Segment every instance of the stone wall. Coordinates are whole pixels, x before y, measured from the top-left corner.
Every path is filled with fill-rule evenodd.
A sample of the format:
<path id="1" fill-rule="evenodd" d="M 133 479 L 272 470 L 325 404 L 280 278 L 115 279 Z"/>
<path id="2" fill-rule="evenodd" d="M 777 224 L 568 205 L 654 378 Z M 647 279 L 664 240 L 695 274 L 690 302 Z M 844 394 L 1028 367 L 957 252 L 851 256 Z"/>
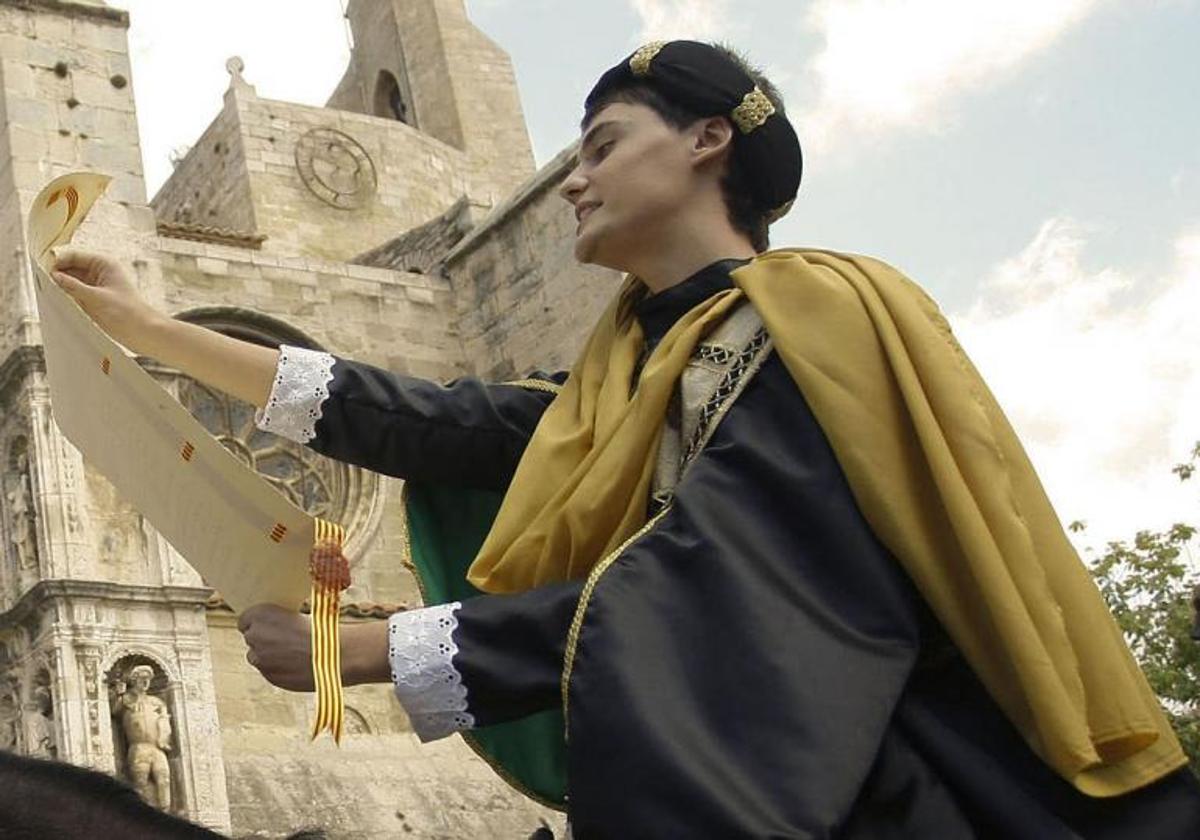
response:
<path id="1" fill-rule="evenodd" d="M 25 261 L 23 216 L 39 190 L 54 176 L 86 167 L 114 176 L 106 206 L 97 209 L 81 242 L 104 243 L 107 249 L 130 260 L 153 238 L 154 219 L 146 204 L 126 42 L 127 14 L 116 10 L 56 0 L 0 0 L 0 203 L 0 241 L 12 244 L 0 256 L 0 362 L 18 345 L 38 343 L 32 280 Z"/>
<path id="2" fill-rule="evenodd" d="M 428 272 L 460 241 L 475 227 L 470 221 L 470 208 L 463 198 L 443 214 L 352 260 L 357 264 L 383 267 L 401 271 Z"/>
<path id="3" fill-rule="evenodd" d="M 339 748 L 325 735 L 310 743 L 313 695 L 289 693 L 273 687 L 245 663 L 245 647 L 231 612 L 215 611 L 209 613 L 209 632 L 215 665 L 215 681 L 232 822 L 238 832 L 271 834 L 308 827 L 322 827 L 336 840 L 390 840 L 397 837 L 430 838 L 527 838 L 543 817 L 560 826 L 562 818 L 513 793 L 456 735 L 424 745 L 418 741 L 388 686 L 357 686 L 346 689 L 347 731 Z"/>
<path id="4" fill-rule="evenodd" d="M 0 145 L 0 242 L 15 247 L 0 249 L 0 312 L 6 313 L 7 317 L 0 318 L 0 360 L 6 359 L 18 347 L 33 343 L 33 302 L 29 297 L 30 286 L 27 276 L 22 209 L 13 171 L 17 163 L 14 157 L 9 128 L 12 123 L 8 115 L 7 96 L 0 96 Z M 11 72 L 5 73 L 8 63 L 0 53 L 0 90 L 7 91 Z M 0 10 L 0 24 L 7 20 Z"/>
<path id="5" fill-rule="evenodd" d="M 276 255 L 262 251 L 162 237 L 157 241 L 165 284 L 164 309 L 175 315 L 200 307 L 236 305 L 280 318 L 315 339 L 326 350 L 392 370 L 433 379 L 447 379 L 462 373 L 465 363 L 457 340 L 450 327 L 453 306 L 449 282 L 435 275 L 408 273 L 377 267 Z"/>
<path id="6" fill-rule="evenodd" d="M 237 102 L 257 231 L 269 237 L 263 249 L 274 254 L 307 256 L 328 260 L 346 260 L 445 211 L 461 196 L 473 192 L 465 154 L 415 129 L 393 120 L 261 99 L 238 93 Z M 369 156 L 377 183 L 376 192 L 360 207 L 345 210 L 328 205 L 306 188 L 296 166 L 295 145 L 307 131 L 330 128 L 349 136 Z"/>
<path id="7" fill-rule="evenodd" d="M 616 291 L 621 278 L 617 271 L 578 264 L 573 255 L 575 219 L 572 207 L 558 195 L 557 188 L 574 165 L 576 150 L 570 146 L 545 166 L 510 199 L 496 210 L 442 259 L 442 269 L 454 289 L 455 323 L 471 368 L 482 377 L 499 380 L 523 376 L 534 368 L 548 371 L 569 369 L 597 318 Z"/>
<path id="8" fill-rule="evenodd" d="M 157 219 L 182 222 L 236 231 L 253 232 L 256 227 L 246 171 L 246 158 L 236 106 L 231 95 L 227 94 L 222 110 L 175 168 L 151 203 Z"/>
<path id="9" fill-rule="evenodd" d="M 428 126 L 436 119 L 454 120 L 447 130 L 456 131 L 461 139 L 455 144 L 469 153 L 477 182 L 491 187 L 490 196 L 478 191 L 473 197 L 495 206 L 533 174 L 533 156 L 511 62 L 506 53 L 468 20 L 463 0 L 391 0 L 401 27 L 410 80 L 416 101 L 418 124 Z M 420 63 L 413 55 L 420 45 L 432 45 L 440 54 Z M 440 38 L 428 36 L 431 30 L 440 34 Z M 439 131 L 426 128 L 439 137 Z"/>

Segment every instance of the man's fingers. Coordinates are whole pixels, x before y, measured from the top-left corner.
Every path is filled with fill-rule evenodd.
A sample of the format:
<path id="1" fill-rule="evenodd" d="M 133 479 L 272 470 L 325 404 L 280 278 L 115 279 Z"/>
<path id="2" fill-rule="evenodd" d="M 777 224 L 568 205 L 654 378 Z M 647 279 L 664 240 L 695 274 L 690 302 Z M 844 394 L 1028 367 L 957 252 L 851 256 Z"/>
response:
<path id="1" fill-rule="evenodd" d="M 81 303 L 85 304 L 90 300 L 87 296 L 93 292 L 92 287 L 72 276 L 63 272 L 54 271 L 51 276 L 55 283 L 73 298 Z"/>
<path id="2" fill-rule="evenodd" d="M 272 618 L 291 615 L 293 611 L 288 610 L 276 604 L 267 602 L 253 605 L 243 610 L 239 617 L 237 627 L 244 635 L 255 622 L 262 621 L 266 626 L 270 627 Z"/>
<path id="3" fill-rule="evenodd" d="M 53 270 L 72 276 L 88 286 L 102 286 L 117 282 L 121 272 L 120 266 L 108 257 L 84 252 L 67 252 L 55 258 Z"/>
<path id="4" fill-rule="evenodd" d="M 96 258 L 94 255 L 79 251 L 71 250 L 60 253 L 56 253 L 56 257 L 54 265 L 55 269 L 62 271 L 69 269 L 76 269 L 89 270 L 96 264 Z"/>

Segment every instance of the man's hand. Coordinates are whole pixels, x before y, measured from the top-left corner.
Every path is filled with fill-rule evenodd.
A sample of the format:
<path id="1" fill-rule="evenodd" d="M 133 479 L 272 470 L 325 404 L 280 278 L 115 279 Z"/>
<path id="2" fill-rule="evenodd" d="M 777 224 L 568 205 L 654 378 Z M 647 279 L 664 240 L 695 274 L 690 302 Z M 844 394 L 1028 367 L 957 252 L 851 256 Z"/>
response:
<path id="1" fill-rule="evenodd" d="M 311 626 L 309 618 L 273 604 L 260 604 L 244 610 L 237 624 L 248 646 L 247 659 L 272 684 L 290 691 L 314 691 L 311 657 Z M 388 652 L 387 620 L 340 625 L 342 680 L 346 686 L 364 683 L 390 683 L 391 674 Z"/>
<path id="2" fill-rule="evenodd" d="M 143 300 L 119 263 L 101 253 L 69 252 L 58 256 L 51 273 L 53 280 L 77 302 L 100 328 L 133 352 L 150 357 L 207 385 L 260 408 L 266 406 L 274 381 L 280 351 L 222 334 L 201 325 L 175 319 L 149 305 Z"/>
<path id="3" fill-rule="evenodd" d="M 292 691 L 314 691 L 311 655 L 311 626 L 309 618 L 274 604 L 259 604 L 245 610 L 239 618 L 238 628 L 242 633 L 248 647 L 246 658 L 249 664 L 258 669 L 267 680 L 278 687 Z"/>
<path id="4" fill-rule="evenodd" d="M 52 277 L 88 314 L 100 327 L 117 341 L 136 353 L 147 353 L 148 332 L 167 317 L 151 307 L 141 298 L 118 262 L 102 254 L 73 251 L 58 256 L 51 272 Z"/>

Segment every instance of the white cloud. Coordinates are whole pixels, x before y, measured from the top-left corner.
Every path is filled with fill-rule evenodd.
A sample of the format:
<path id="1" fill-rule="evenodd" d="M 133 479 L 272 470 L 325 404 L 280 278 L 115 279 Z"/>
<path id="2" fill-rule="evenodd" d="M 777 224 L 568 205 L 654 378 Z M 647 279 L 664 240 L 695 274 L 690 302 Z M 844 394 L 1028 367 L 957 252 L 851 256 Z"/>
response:
<path id="1" fill-rule="evenodd" d="M 1200 191 L 1200 173 L 1188 168 L 1182 168 L 1173 173 L 1169 181 L 1169 188 L 1172 195 L 1176 197 L 1183 197 Z"/>
<path id="2" fill-rule="evenodd" d="M 729 38 L 730 20 L 728 0 L 628 0 L 641 22 L 639 42 L 661 39 L 673 39 L 686 38 L 698 40 L 715 40 Z"/>
<path id="3" fill-rule="evenodd" d="M 1099 5 L 1100 0 L 942 0 L 817 0 L 806 15 L 807 26 L 823 38 L 824 46 L 809 67 L 817 86 L 814 106 L 801 120 L 808 148 L 825 148 L 836 135 L 842 148 L 846 136 L 906 127 L 937 129 L 946 121 L 946 103 L 956 95 L 1001 80 L 1029 57 L 1044 49 Z"/>
<path id="4" fill-rule="evenodd" d="M 1111 539 L 1129 538 L 1139 529 L 1164 527 L 1176 521 L 1200 523 L 1200 502 L 1195 481 L 1180 485 L 1170 468 L 1185 459 L 1200 433 L 1200 227 L 1182 234 L 1176 239 L 1174 264 L 1162 278 L 1135 278 L 1112 269 L 1090 271 L 1081 263 L 1090 232 L 1068 219 L 1048 220 L 1028 247 L 996 268 L 984 283 L 979 299 L 964 313 L 949 316 L 961 341 L 988 382 L 1023 441 L 1063 522 L 1085 519 L 1089 530 L 1076 542 L 1098 548 Z"/>

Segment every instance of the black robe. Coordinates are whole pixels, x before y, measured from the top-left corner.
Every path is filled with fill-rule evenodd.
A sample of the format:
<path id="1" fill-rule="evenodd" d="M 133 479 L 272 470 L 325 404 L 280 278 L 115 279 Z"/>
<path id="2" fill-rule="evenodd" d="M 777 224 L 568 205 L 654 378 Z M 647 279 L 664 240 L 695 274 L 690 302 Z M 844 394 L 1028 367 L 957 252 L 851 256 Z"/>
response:
<path id="1" fill-rule="evenodd" d="M 772 353 L 680 481 L 671 508 L 600 576 L 584 612 L 568 684 L 567 806 L 575 837 L 1117 838 L 1200 838 L 1200 788 L 1186 767 L 1128 796 L 1102 800 L 1083 795 L 1051 771 L 1026 745 L 971 672 L 900 568 L 864 521 L 823 432 L 780 359 Z M 505 489 L 552 394 L 466 379 L 443 386 L 339 359 L 311 447 L 334 458 L 407 479 L 491 490 Z M 515 595 L 486 595 L 466 601 L 457 614 L 455 665 L 466 687 L 470 713 L 481 727 L 558 707 L 568 632 L 584 584 L 576 580 Z M 636 313 L 651 347 L 684 312 L 731 283 L 726 261 L 636 305 Z"/>

